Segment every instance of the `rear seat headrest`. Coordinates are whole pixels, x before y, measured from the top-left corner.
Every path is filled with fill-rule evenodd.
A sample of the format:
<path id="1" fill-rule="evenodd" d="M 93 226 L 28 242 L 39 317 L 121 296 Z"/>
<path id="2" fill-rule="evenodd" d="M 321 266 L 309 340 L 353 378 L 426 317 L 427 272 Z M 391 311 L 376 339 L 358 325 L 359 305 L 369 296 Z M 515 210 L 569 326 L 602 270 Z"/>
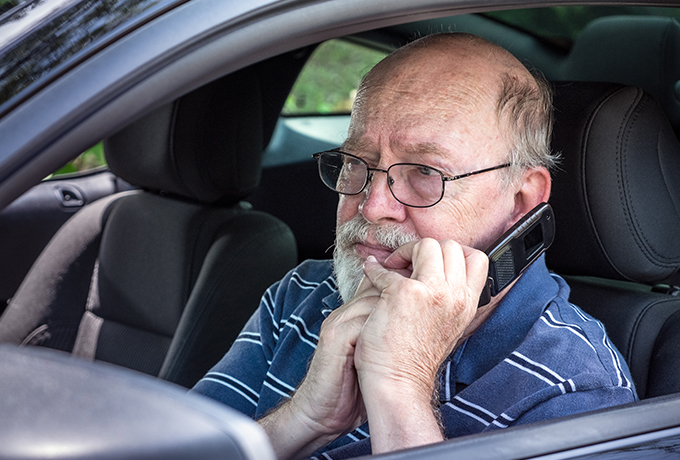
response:
<path id="1" fill-rule="evenodd" d="M 564 82 L 555 84 L 555 118 L 553 150 L 561 153 L 563 157 L 559 170 L 553 175 L 553 191 L 550 201 L 554 207 L 558 226 L 555 243 L 547 253 L 549 268 L 565 274 L 587 275 L 653 284 L 665 281 L 675 273 L 680 265 L 680 145 L 663 112 L 655 101 L 640 89 L 616 84 Z"/>
<path id="2" fill-rule="evenodd" d="M 259 183 L 261 158 L 265 143 L 263 132 L 262 100 L 257 75 L 247 69 L 213 82 L 154 111 L 106 140 L 104 146 L 108 164 L 114 173 L 132 184 L 142 188 L 172 194 L 207 203 L 234 203 L 251 193 Z"/>
<path id="3" fill-rule="evenodd" d="M 639 87 L 650 93 L 662 106 L 676 132 L 680 132 L 680 24 L 673 18 L 642 16 L 613 16 L 598 19 L 589 23 L 578 37 L 562 69 L 561 80 L 612 82 Z"/>

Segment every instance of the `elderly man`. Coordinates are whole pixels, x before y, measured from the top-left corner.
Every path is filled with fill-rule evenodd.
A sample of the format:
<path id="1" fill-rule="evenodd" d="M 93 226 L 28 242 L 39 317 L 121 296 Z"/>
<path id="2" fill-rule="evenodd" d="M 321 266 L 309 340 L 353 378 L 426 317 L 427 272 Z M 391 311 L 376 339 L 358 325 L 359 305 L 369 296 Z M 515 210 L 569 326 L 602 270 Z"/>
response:
<path id="1" fill-rule="evenodd" d="M 474 36 L 459 34 L 430 35 L 394 52 L 366 75 L 357 95 L 348 136 L 341 149 L 316 154 L 323 181 L 340 193 L 334 261 L 305 261 L 265 293 L 261 305 L 227 355 L 194 389 L 256 418 L 268 434 L 279 458 L 296 458 L 312 455 L 335 459 L 431 443 L 458 436 L 634 401 L 636 394 L 627 367 L 598 322 L 568 303 L 568 288 L 561 278 L 549 275 L 542 258 L 488 304 L 478 309 L 480 293 L 485 283 L 489 260 L 482 251 L 536 205 L 549 199 L 551 184 L 548 168 L 554 161 L 549 148 L 552 115 L 549 89 L 506 51 Z"/>

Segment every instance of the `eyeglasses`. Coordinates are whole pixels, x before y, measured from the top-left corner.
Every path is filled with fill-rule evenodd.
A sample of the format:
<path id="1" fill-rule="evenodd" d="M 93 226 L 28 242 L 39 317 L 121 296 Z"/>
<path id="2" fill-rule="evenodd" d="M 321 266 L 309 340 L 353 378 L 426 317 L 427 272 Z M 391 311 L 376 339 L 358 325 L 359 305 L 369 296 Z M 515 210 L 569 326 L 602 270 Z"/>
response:
<path id="1" fill-rule="evenodd" d="M 369 167 L 368 163 L 357 156 L 337 150 L 331 150 L 312 155 L 318 162 L 319 174 L 324 184 L 332 190 L 345 195 L 356 195 L 362 192 L 373 178 L 374 172 L 382 172 L 387 174 L 387 182 L 390 190 L 395 199 L 404 205 L 417 208 L 424 208 L 433 206 L 443 199 L 445 189 L 445 182 L 452 181 L 487 172 L 509 167 L 512 163 L 508 163 L 455 176 L 445 176 L 441 171 L 425 165 L 409 163 L 399 163 L 391 165 L 387 170 Z"/>

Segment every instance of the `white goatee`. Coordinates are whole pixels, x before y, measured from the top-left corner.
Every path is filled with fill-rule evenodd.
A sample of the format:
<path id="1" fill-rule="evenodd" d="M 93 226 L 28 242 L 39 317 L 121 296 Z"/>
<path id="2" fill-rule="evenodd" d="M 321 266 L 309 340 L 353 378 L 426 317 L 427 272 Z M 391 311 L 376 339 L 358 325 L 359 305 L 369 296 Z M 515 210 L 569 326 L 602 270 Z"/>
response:
<path id="1" fill-rule="evenodd" d="M 393 250 L 407 243 L 418 239 L 417 235 L 405 231 L 396 225 L 381 226 L 372 224 L 365 219 L 360 213 L 336 229 L 336 238 L 333 256 L 334 262 L 334 270 L 341 298 L 345 302 L 349 301 L 354 295 L 363 277 L 363 259 L 357 255 L 354 249 L 354 244 L 365 241 L 370 231 L 374 231 L 377 242 L 387 248 Z"/>

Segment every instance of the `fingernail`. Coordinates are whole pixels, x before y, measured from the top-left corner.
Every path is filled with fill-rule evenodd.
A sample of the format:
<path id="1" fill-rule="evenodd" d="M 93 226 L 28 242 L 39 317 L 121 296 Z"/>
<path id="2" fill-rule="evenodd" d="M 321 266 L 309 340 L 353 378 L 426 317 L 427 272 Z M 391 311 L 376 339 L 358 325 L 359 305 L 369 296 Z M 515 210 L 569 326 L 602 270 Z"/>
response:
<path id="1" fill-rule="evenodd" d="M 373 255 L 369 255 L 366 260 L 366 262 L 377 262 L 377 260 Z"/>

